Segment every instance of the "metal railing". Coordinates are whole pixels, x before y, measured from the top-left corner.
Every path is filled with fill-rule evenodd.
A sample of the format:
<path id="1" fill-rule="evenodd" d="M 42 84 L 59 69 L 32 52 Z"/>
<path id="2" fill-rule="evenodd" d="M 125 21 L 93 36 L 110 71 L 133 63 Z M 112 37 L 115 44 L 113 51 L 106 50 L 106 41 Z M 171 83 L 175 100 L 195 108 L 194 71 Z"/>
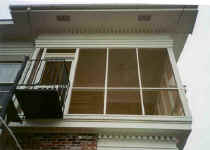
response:
<path id="1" fill-rule="evenodd" d="M 18 82 L 17 89 L 32 89 L 37 90 L 35 89 L 43 90 L 56 90 L 58 93 L 59 99 L 62 109 L 63 112 L 65 108 L 65 103 L 68 93 L 68 91 L 70 84 L 69 80 L 70 68 L 68 68 L 67 63 L 64 58 L 51 58 L 49 59 L 31 59 L 26 62 L 26 66 L 24 72 L 23 72 L 21 80 Z"/>

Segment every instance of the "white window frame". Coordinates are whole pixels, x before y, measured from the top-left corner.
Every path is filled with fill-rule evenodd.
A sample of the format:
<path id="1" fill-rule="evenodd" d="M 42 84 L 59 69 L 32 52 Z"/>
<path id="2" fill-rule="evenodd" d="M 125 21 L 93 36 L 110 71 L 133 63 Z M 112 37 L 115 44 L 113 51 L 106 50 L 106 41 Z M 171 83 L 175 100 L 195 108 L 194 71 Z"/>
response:
<path id="1" fill-rule="evenodd" d="M 54 61 L 52 60 L 50 60 L 51 59 L 49 58 L 54 58 L 59 57 L 57 58 L 63 57 L 65 60 L 66 61 L 72 62 L 70 71 L 69 76 L 69 81 L 70 81 L 72 73 L 71 73 L 73 69 L 73 63 L 75 59 L 75 55 L 74 55 L 71 53 L 47 53 L 48 49 L 46 48 L 45 47 L 42 55 L 42 58 L 40 59 L 49 59 L 49 60 L 50 61 Z M 42 79 L 43 72 L 45 69 L 46 61 L 42 61 L 41 64 L 41 66 L 39 70 L 38 69 L 38 73 L 37 76 L 35 80 L 36 82 L 40 81 L 41 77 Z M 36 87 L 38 87 L 38 88 L 42 87 L 49 88 L 53 86 L 48 85 L 50 86 L 43 85 L 45 86 L 40 85 Z M 69 58 L 64 58 L 67 56 L 69 56 Z"/>
<path id="2" fill-rule="evenodd" d="M 79 53 L 80 49 L 78 48 L 76 48 L 76 52 L 74 62 L 73 60 L 72 65 L 69 78 L 70 83 L 70 87 L 69 88 L 67 97 L 64 106 L 65 104 L 64 109 L 64 114 L 68 114 L 69 109 L 70 105 L 72 92 L 74 81 L 76 69 L 79 57 Z"/>
<path id="3" fill-rule="evenodd" d="M 63 53 L 47 53 L 48 48 L 44 48 L 41 58 L 41 60 L 49 58 L 49 61 L 51 61 L 50 58 L 63 57 L 65 57 L 69 55 L 69 58 L 65 58 L 65 61 L 70 61 L 72 62 L 69 76 L 69 80 L 70 82 L 72 71 L 73 73 L 74 64 L 73 66 L 75 59 L 75 55 L 67 53 L 61 54 Z M 35 78 L 33 78 L 32 83 L 33 84 L 37 82 L 41 79 L 43 72 L 45 68 L 45 65 L 46 61 L 42 61 L 38 64 L 37 68 L 40 68 L 34 71 L 36 71 L 35 75 L 36 74 Z M 23 77 L 26 76 L 23 84 L 27 84 L 28 81 L 32 72 L 33 67 L 35 63 L 35 61 L 32 61 L 30 66 L 30 64 L 28 64 L 26 65 L 26 69 L 25 68 L 26 73 L 23 73 L 23 75 L 21 79 L 20 83 L 22 83 Z M 37 59 L 37 57 L 41 48 L 36 48 L 36 49 L 33 54 L 32 59 L 33 60 Z M 35 88 L 51 88 L 52 86 L 48 85 L 50 86 L 42 85 L 37 85 L 39 86 L 35 86 Z M 19 88 L 25 88 L 24 86 L 20 86 Z M 29 70 L 28 72 L 27 70 L 28 68 Z M 51 47 L 50 49 L 52 49 Z M 55 47 L 54 49 L 56 49 Z M 75 50 L 76 51 L 76 47 Z M 74 53 L 76 54 L 76 52 Z"/>
<path id="4" fill-rule="evenodd" d="M 138 54 L 141 51 L 138 51 L 142 48 L 136 48 L 136 52 L 138 67 L 137 65 L 139 80 L 140 88 L 135 88 L 135 89 L 140 91 L 141 105 L 142 112 L 141 116 L 147 115 L 145 114 L 145 110 L 143 96 L 143 89 L 150 90 L 178 90 L 178 94 L 180 98 L 185 115 L 186 116 L 191 116 L 190 112 L 188 108 L 187 100 L 184 92 L 185 88 L 182 86 L 181 81 L 176 64 L 176 62 L 172 48 L 166 48 L 168 53 L 169 58 L 171 63 L 174 76 L 177 84 L 177 88 L 163 88 L 165 89 L 159 88 L 142 88 L 141 78 L 140 71 L 139 61 Z M 94 114 L 70 114 L 68 113 L 71 101 L 71 97 L 74 81 L 75 74 L 78 61 L 80 48 L 75 48 L 76 52 L 75 53 L 74 59 L 68 60 L 66 61 L 72 61 L 69 79 L 70 83 L 70 86 L 65 104 L 64 116 L 69 116 L 82 115 L 96 115 Z M 99 114 L 102 115 L 108 115 L 110 114 L 106 114 L 107 108 L 107 90 L 110 89 L 117 89 L 112 87 L 107 88 L 108 72 L 109 50 L 111 48 L 106 48 L 107 51 L 106 56 L 106 70 L 104 91 L 104 107 L 103 114 Z M 38 81 L 41 77 L 43 69 L 44 69 L 45 63 L 41 63 L 38 65 L 41 65 L 38 73 L 37 74 L 37 78 L 32 82 L 34 82 Z M 32 71 L 32 67 L 35 63 L 33 61 L 29 69 L 28 73 L 27 73 L 25 82 L 27 82 Z M 37 48 L 34 52 L 32 59 L 36 59 L 37 56 L 41 48 Z M 47 48 L 44 48 L 44 50 L 41 59 L 45 59 L 47 56 L 46 54 Z M 49 57 L 53 57 L 57 55 L 52 53 Z M 134 91 L 134 88 L 120 88 L 123 89 L 133 89 Z M 79 87 L 76 89 L 83 89 L 83 87 Z M 58 58 L 63 56 L 58 54 Z M 94 87 L 90 87 L 88 88 L 93 89 L 95 88 Z M 126 48 L 134 48 L 132 47 L 123 47 Z M 118 114 L 119 116 L 123 116 L 124 115 Z M 27 63 L 26 67 L 29 67 Z M 116 47 L 119 48 L 123 48 L 121 47 Z M 96 89 L 98 89 L 99 88 L 95 87 Z M 156 47 L 151 47 L 154 48 Z M 52 48 L 55 49 L 57 48 Z M 62 55 L 65 56 L 67 55 Z"/>
<path id="5" fill-rule="evenodd" d="M 185 94 L 185 89 L 182 83 L 179 73 L 178 68 L 176 64 L 176 60 L 174 55 L 173 48 L 167 48 L 168 53 L 170 61 L 172 65 L 172 68 L 174 75 L 177 85 L 178 88 L 178 92 L 181 102 L 185 115 L 186 116 L 191 116 L 191 113 L 188 107 L 189 105 L 188 106 L 188 101 Z"/>
<path id="6" fill-rule="evenodd" d="M 32 62 L 28 62 L 27 61 L 26 66 L 23 73 L 21 78 L 19 82 L 20 83 L 26 84 L 27 83 L 32 72 L 33 67 L 35 63 L 34 61 Z M 39 53 L 41 48 L 36 48 L 34 52 L 33 53 L 32 58 L 31 56 L 32 60 L 37 58 L 37 57 Z M 24 86 L 19 86 L 19 88 L 24 88 Z"/>
<path id="7" fill-rule="evenodd" d="M 102 35 L 96 34 L 89 36 L 91 35 L 85 35 L 77 36 L 69 34 L 68 36 L 64 35 L 39 35 L 39 36 L 35 41 L 35 47 L 38 48 L 44 48 L 42 47 L 51 48 L 60 48 L 58 49 L 75 48 L 79 49 L 82 48 L 108 48 L 106 47 L 113 48 L 162 48 L 171 49 L 172 51 L 173 57 L 174 55 L 173 48 L 175 40 L 170 36 L 172 35 L 165 33 L 167 34 L 136 34 L 138 35 L 132 34 L 124 34 L 117 36 L 119 35 L 112 34 Z M 184 118 L 188 117 L 191 118 L 191 117 L 188 106 L 187 107 L 187 102 L 182 101 L 186 101 L 185 93 L 184 93 L 180 97 L 181 100 L 184 108 L 185 116 L 175 116 L 177 118 Z M 81 115 L 68 114 L 68 109 L 70 102 L 70 98 L 67 98 L 66 103 L 64 118 L 72 118 L 79 116 L 81 117 Z M 171 57 L 170 55 L 170 60 L 173 67 L 173 72 L 177 72 L 178 72 L 175 60 L 171 61 Z M 181 84 L 180 82 L 179 86 L 177 83 L 178 88 L 171 88 L 171 90 L 179 88 L 178 92 L 180 96 L 180 89 L 182 93 L 182 90 L 184 92 L 185 88 L 179 87 Z M 176 74 L 178 73 L 174 73 L 174 76 L 178 76 L 179 77 L 175 77 L 176 82 L 178 83 L 178 78 L 181 78 Z M 167 116 L 154 116 L 156 117 L 167 118 Z M 145 116 L 141 115 L 137 117 L 148 117 L 148 115 Z M 174 118 L 174 116 L 168 116 L 171 117 L 168 119 Z M 154 89 L 159 90 L 159 88 L 153 88 Z M 91 116 L 97 116 L 99 115 L 93 115 L 91 114 Z M 103 114 L 99 116 L 101 118 L 104 114 Z M 141 90 L 140 87 L 139 89 L 135 89 L 137 90 Z M 90 115 L 83 115 L 86 116 L 90 116 Z M 150 88 L 147 88 L 148 90 L 152 88 Z M 127 115 L 123 115 L 121 116 L 125 116 Z M 130 119 L 131 115 L 129 115 Z M 108 116 L 107 113 L 106 116 Z M 118 117 L 120 117 L 119 114 Z M 70 93 L 69 96 L 71 95 Z"/>
<path id="8" fill-rule="evenodd" d="M 173 50 L 172 48 L 162 47 L 160 48 L 166 49 L 170 61 L 177 86 L 176 88 L 142 88 L 142 86 L 141 79 L 139 62 L 138 53 L 142 47 L 140 48 L 135 48 L 136 50 L 137 60 L 138 66 L 138 72 L 140 88 L 135 88 L 135 89 L 140 91 L 140 97 L 142 113 L 141 115 L 136 115 L 138 116 L 142 116 L 146 115 L 147 116 L 151 116 L 145 114 L 145 110 L 143 97 L 143 89 L 146 90 L 177 90 L 179 96 L 181 101 L 184 113 L 184 116 L 191 116 L 190 112 L 187 105 L 187 102 L 184 91 L 185 90 L 181 83 L 181 81 L 178 72 L 174 55 Z M 107 52 L 106 55 L 106 64 L 105 81 L 105 85 L 103 89 L 104 91 L 104 107 L 103 114 L 69 114 L 69 109 L 71 101 L 71 97 L 73 86 L 74 78 L 78 61 L 79 57 L 79 52 L 80 48 L 77 48 L 74 65 L 74 68 L 71 81 L 71 85 L 69 89 L 69 93 L 65 104 L 64 118 L 68 118 L 72 116 L 101 116 L 105 115 L 111 116 L 113 115 L 107 114 L 106 115 L 107 108 L 107 90 L 110 89 L 118 89 L 116 88 L 109 88 L 107 87 L 108 73 L 109 50 L 111 48 L 107 48 L 109 46 L 104 46 L 106 47 L 100 47 L 101 49 L 106 48 Z M 101 90 L 97 87 L 74 87 L 74 89 L 97 89 Z M 125 47 L 121 46 L 123 47 L 113 47 L 116 48 L 134 48 L 132 47 Z M 114 115 L 112 116 L 126 116 L 126 115 L 118 114 Z M 130 89 L 134 90 L 134 88 L 121 88 L 124 89 Z M 158 48 L 156 47 L 145 47 L 148 48 Z M 135 115 L 128 115 L 129 116 L 137 116 Z M 168 115 L 167 117 L 173 117 Z M 94 48 L 99 48 L 97 47 L 91 47 Z M 157 115 L 151 115 L 153 116 L 157 116 Z M 162 116 L 163 115 L 159 115 L 158 116 Z M 179 117 L 181 116 L 177 116 L 175 117 Z"/>

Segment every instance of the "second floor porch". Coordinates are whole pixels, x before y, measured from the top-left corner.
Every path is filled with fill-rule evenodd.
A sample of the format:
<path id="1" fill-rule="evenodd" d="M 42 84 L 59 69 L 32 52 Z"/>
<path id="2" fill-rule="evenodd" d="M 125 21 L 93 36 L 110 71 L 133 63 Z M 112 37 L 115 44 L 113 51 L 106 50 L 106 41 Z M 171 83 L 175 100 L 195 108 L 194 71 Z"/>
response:
<path id="1" fill-rule="evenodd" d="M 19 104 L 18 110 L 28 119 L 37 118 L 46 118 L 50 119 L 55 117 L 46 115 L 51 113 L 55 115 L 57 110 L 57 118 L 62 118 L 66 115 L 99 115 L 114 115 L 143 116 L 147 115 L 152 116 L 188 116 L 189 112 L 184 105 L 186 101 L 183 87 L 180 83 L 178 75 L 176 71 L 176 65 L 172 49 L 164 48 L 69 48 L 62 49 L 54 48 L 38 48 L 34 53 L 33 58 L 27 61 L 25 69 L 15 91 L 15 94 Z"/>
<path id="2" fill-rule="evenodd" d="M 89 40 L 87 45 L 87 40 L 81 40 L 78 45 L 78 39 L 69 41 L 61 40 L 55 45 L 55 41 L 49 40 L 44 40 L 36 41 L 36 47 L 31 57 L 25 63 L 24 68 L 19 81 L 15 83 L 14 97 L 13 101 L 22 123 L 10 123 L 9 126 L 20 132 L 30 131 L 39 132 L 56 129 L 57 132 L 61 131 L 104 134 L 102 133 L 119 134 L 122 132 L 131 135 L 163 135 L 176 136 L 180 139 L 187 137 L 191 129 L 191 118 L 185 96 L 185 90 L 181 83 L 179 75 L 176 66 L 176 62 L 172 45 L 172 40 L 162 40 L 158 35 L 156 39 L 150 36 L 146 37 L 144 35 L 144 40 L 102 40 Z M 5 62 L 5 70 L 12 70 L 9 63 Z M 10 72 L 3 75 L 9 77 Z"/>

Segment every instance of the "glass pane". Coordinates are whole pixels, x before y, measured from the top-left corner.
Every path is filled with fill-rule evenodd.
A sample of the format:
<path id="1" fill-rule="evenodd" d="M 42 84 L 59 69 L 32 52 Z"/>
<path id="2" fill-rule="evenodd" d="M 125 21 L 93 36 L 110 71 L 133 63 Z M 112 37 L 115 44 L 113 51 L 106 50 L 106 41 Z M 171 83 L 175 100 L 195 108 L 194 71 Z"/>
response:
<path id="1" fill-rule="evenodd" d="M 177 116 L 183 116 L 184 114 L 184 113 L 181 101 L 177 90 L 162 90 L 158 91 L 143 91 L 143 96 L 144 104 L 146 115 L 160 115 Z"/>
<path id="2" fill-rule="evenodd" d="M 71 61 L 66 62 L 64 63 L 65 62 L 51 61 L 47 61 L 45 65 L 45 67 L 44 71 L 42 75 L 42 78 L 40 83 L 44 85 L 59 84 L 66 83 L 68 81 L 71 67 Z M 64 68 L 65 67 L 67 68 Z"/>
<path id="3" fill-rule="evenodd" d="M 72 90 L 71 102 L 69 112 L 71 114 L 103 114 L 104 102 L 104 91 L 93 91 L 95 90 L 89 91 L 78 91 Z"/>
<path id="4" fill-rule="evenodd" d="M 137 61 L 136 50 L 134 49 L 111 49 L 109 52 L 109 60 L 108 79 L 108 87 L 139 87 L 138 70 L 137 65 Z"/>
<path id="5" fill-rule="evenodd" d="M 15 79 L 17 74 L 21 67 L 21 64 L 16 63 L 12 64 L 14 63 L 1 63 L 0 66 L 0 82 L 5 83 L 9 83 L 14 82 Z"/>
<path id="6" fill-rule="evenodd" d="M 139 57 L 141 74 L 142 86 L 145 87 L 176 87 L 176 84 L 172 68 L 167 50 L 168 49 L 157 49 L 146 48 L 139 50 Z"/>
<path id="7" fill-rule="evenodd" d="M 106 49 L 80 49 L 78 62 L 75 76 L 74 87 L 104 87 L 105 82 L 105 78 L 106 60 Z"/>
<path id="8" fill-rule="evenodd" d="M 113 91 L 108 91 L 107 100 L 107 114 L 118 114 L 133 115 L 137 115 L 141 114 L 141 106 L 140 95 L 138 91 L 125 90 L 121 90 L 115 91 L 117 90 L 111 90 Z"/>

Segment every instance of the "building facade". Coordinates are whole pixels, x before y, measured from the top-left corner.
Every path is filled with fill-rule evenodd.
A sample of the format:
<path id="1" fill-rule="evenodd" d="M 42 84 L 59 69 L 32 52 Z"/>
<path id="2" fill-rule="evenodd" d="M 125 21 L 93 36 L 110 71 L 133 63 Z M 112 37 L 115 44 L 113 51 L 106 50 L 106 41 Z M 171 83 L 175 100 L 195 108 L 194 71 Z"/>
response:
<path id="1" fill-rule="evenodd" d="M 174 150 L 183 149 L 184 145 L 191 130 L 191 116 L 185 94 L 185 89 L 181 82 L 177 68 L 176 63 L 183 48 L 188 35 L 192 32 L 197 12 L 197 6 L 167 5 L 89 5 L 11 5 L 11 12 L 14 20 L 2 20 L 0 27 L 0 53 L 0 79 L 1 97 L 0 101 L 2 107 L 1 116 L 5 119 L 15 135 L 22 148 L 28 150 L 37 149 L 109 150 Z M 1 132 L 1 144 L 4 149 L 12 149 L 16 147 L 8 132 Z"/>

